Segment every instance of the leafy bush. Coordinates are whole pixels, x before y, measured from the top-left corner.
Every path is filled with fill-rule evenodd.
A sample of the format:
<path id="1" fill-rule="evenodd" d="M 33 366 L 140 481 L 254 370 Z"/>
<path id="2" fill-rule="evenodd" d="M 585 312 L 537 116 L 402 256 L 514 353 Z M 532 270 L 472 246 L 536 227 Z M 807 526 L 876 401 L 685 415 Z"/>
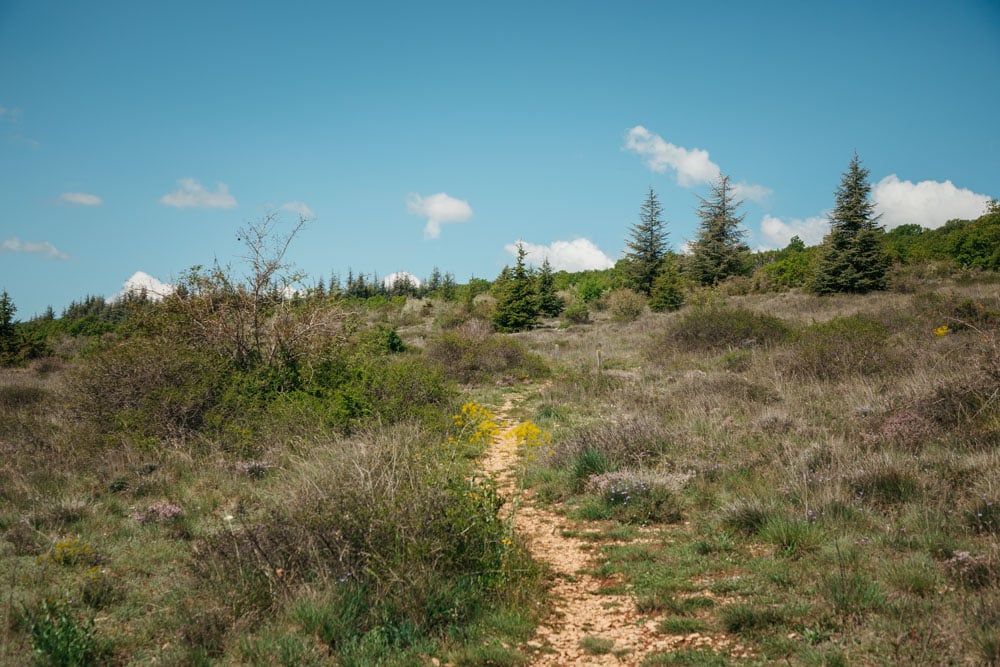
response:
<path id="1" fill-rule="evenodd" d="M 533 571 L 497 513 L 502 502 L 491 482 L 466 478 L 460 471 L 437 462 L 434 451 L 441 448 L 427 432 L 411 425 L 400 425 L 388 430 L 372 431 L 313 448 L 310 458 L 287 472 L 272 504 L 259 519 L 206 537 L 197 546 L 198 557 L 192 564 L 194 575 L 210 590 L 227 591 L 235 618 L 256 619 L 279 600 L 293 599 L 299 587 L 311 582 L 327 582 L 336 591 L 317 627 L 335 652 L 355 650 L 357 642 L 372 640 L 381 632 L 388 646 L 404 647 L 419 637 L 442 637 L 453 623 L 469 623 L 512 587 L 531 578 Z"/>
<path id="2" fill-rule="evenodd" d="M 427 350 L 428 357 L 441 365 L 449 376 L 462 382 L 480 382 L 501 377 L 505 375 L 535 377 L 543 376 L 546 371 L 543 360 L 536 355 L 529 353 L 524 344 L 512 337 L 496 335 L 483 322 L 471 321 L 458 329 L 444 332 L 428 343 Z"/>
<path id="3" fill-rule="evenodd" d="M 168 438 L 188 436 L 200 428 L 207 414 L 222 393 L 229 372 L 226 365 L 191 347 L 162 339 L 145 339 L 133 338 L 121 342 L 83 361 L 70 377 L 71 403 L 77 413 L 111 430 L 129 430 L 145 435 Z"/>
<path id="4" fill-rule="evenodd" d="M 644 296 L 630 289 L 620 289 L 612 292 L 606 296 L 607 308 L 611 315 L 613 320 L 617 322 L 629 322 L 637 320 L 643 313 L 646 307 L 646 300 Z"/>
<path id="5" fill-rule="evenodd" d="M 721 305 L 711 305 L 690 310 L 672 322 L 664 334 L 654 339 L 648 355 L 654 360 L 660 359 L 664 350 L 676 345 L 690 351 L 711 351 L 732 348 L 742 348 L 773 345 L 789 338 L 791 329 L 779 318 L 740 308 L 733 308 Z"/>
<path id="6" fill-rule="evenodd" d="M 100 664 L 108 652 L 106 647 L 98 640 L 92 619 L 87 624 L 81 624 L 73 615 L 69 602 L 65 600 L 46 599 L 41 602 L 38 610 L 34 612 L 25 612 L 33 651 L 39 664 L 58 666 L 83 666 Z"/>
<path id="7" fill-rule="evenodd" d="M 572 324 L 584 324 L 589 322 L 589 311 L 586 302 L 581 299 L 577 299 L 564 309 L 561 315 L 562 319 Z"/>

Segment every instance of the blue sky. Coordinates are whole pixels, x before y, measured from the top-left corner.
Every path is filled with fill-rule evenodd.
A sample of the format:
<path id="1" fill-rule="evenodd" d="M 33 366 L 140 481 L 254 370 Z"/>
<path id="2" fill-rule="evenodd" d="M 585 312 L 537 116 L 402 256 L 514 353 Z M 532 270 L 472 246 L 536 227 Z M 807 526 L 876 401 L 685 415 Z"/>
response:
<path id="1" fill-rule="evenodd" d="M 649 186 L 659 194 L 675 249 L 695 236 L 697 197 L 720 172 L 741 185 L 748 238 L 753 247 L 782 247 L 795 232 L 809 241 L 822 239 L 824 215 L 855 149 L 868 169 L 886 227 L 913 221 L 932 228 L 953 217 L 976 217 L 989 197 L 1000 197 L 1000 7 L 995 0 L 944 2 L 608 2 L 157 2 L 0 0 L 0 280 L 24 318 L 89 294 L 111 296 L 138 270 L 167 283 L 192 265 L 236 262 L 242 251 L 235 230 L 277 210 L 291 223 L 300 211 L 313 219 L 291 248 L 289 258 L 312 278 L 348 271 L 428 275 L 435 265 L 464 281 L 471 276 L 493 278 L 512 258 L 508 247 L 519 239 L 559 268 L 600 267 L 617 260 Z"/>

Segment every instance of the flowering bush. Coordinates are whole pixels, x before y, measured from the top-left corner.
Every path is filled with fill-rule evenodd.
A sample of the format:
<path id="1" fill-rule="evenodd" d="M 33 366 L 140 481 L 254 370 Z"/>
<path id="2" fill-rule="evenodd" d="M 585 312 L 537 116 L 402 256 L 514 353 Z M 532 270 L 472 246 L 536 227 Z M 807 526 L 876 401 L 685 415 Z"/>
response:
<path id="1" fill-rule="evenodd" d="M 514 439 L 518 448 L 528 460 L 533 460 L 536 455 L 536 451 L 543 447 L 548 448 L 548 453 L 550 456 L 555 452 L 550 448 L 551 442 L 551 434 L 542 429 L 536 424 L 530 420 L 517 424 L 511 431 L 511 435 Z"/>
<path id="2" fill-rule="evenodd" d="M 495 415 L 484 407 L 474 402 L 468 402 L 462 406 L 460 413 L 452 416 L 453 425 L 457 430 L 457 434 L 449 436 L 448 443 L 455 444 L 486 445 L 498 434 L 500 429 L 495 420 Z"/>

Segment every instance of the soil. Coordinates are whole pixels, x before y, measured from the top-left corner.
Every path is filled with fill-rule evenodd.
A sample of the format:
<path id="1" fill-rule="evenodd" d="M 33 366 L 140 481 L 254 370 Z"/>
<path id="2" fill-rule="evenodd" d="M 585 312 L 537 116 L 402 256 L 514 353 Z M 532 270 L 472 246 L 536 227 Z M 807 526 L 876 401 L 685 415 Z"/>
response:
<path id="1" fill-rule="evenodd" d="M 516 481 L 517 447 L 511 432 L 515 424 L 508 415 L 515 404 L 509 399 L 496 415 L 501 431 L 484 458 L 483 468 L 494 479 L 514 514 L 515 530 L 525 538 L 533 557 L 547 565 L 553 576 L 550 591 L 551 608 L 533 638 L 523 649 L 533 657 L 530 664 L 540 666 L 585 665 L 604 665 L 627 666 L 638 665 L 647 654 L 680 649 L 709 649 L 726 653 L 733 657 L 746 655 L 746 649 L 726 636 L 695 633 L 684 635 L 667 635 L 656 631 L 659 619 L 655 614 L 641 613 L 637 610 L 634 597 L 628 594 L 609 594 L 605 591 L 622 583 L 590 575 L 597 564 L 594 543 L 565 536 L 581 529 L 580 525 L 535 503 L 531 492 L 520 489 Z M 581 647 L 581 641 L 588 637 L 613 641 L 609 650 L 599 654 Z"/>

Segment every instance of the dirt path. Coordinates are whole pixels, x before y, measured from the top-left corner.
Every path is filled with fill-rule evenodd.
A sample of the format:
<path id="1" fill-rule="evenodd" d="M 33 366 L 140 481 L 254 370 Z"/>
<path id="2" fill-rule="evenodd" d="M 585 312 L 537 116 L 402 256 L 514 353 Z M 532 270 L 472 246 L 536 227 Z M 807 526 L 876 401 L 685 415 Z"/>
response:
<path id="1" fill-rule="evenodd" d="M 502 429 L 483 461 L 483 468 L 496 482 L 500 491 L 515 509 L 515 528 L 527 540 L 533 557 L 548 564 L 554 575 L 551 590 L 553 609 L 527 648 L 534 650 L 533 666 L 608 665 L 625 666 L 638 665 L 648 653 L 679 648 L 722 648 L 729 642 L 724 639 L 695 633 L 681 637 L 657 633 L 657 619 L 638 612 L 633 597 L 625 594 L 600 593 L 617 582 L 600 579 L 584 572 L 595 565 L 593 544 L 562 535 L 575 527 L 566 518 L 536 506 L 532 501 L 530 492 L 522 492 L 517 486 L 515 468 L 517 464 L 516 442 L 511 433 L 514 425 L 508 414 L 515 404 L 509 399 L 496 413 Z M 596 654 L 581 647 L 581 641 L 589 637 L 613 641 L 609 652 Z"/>

